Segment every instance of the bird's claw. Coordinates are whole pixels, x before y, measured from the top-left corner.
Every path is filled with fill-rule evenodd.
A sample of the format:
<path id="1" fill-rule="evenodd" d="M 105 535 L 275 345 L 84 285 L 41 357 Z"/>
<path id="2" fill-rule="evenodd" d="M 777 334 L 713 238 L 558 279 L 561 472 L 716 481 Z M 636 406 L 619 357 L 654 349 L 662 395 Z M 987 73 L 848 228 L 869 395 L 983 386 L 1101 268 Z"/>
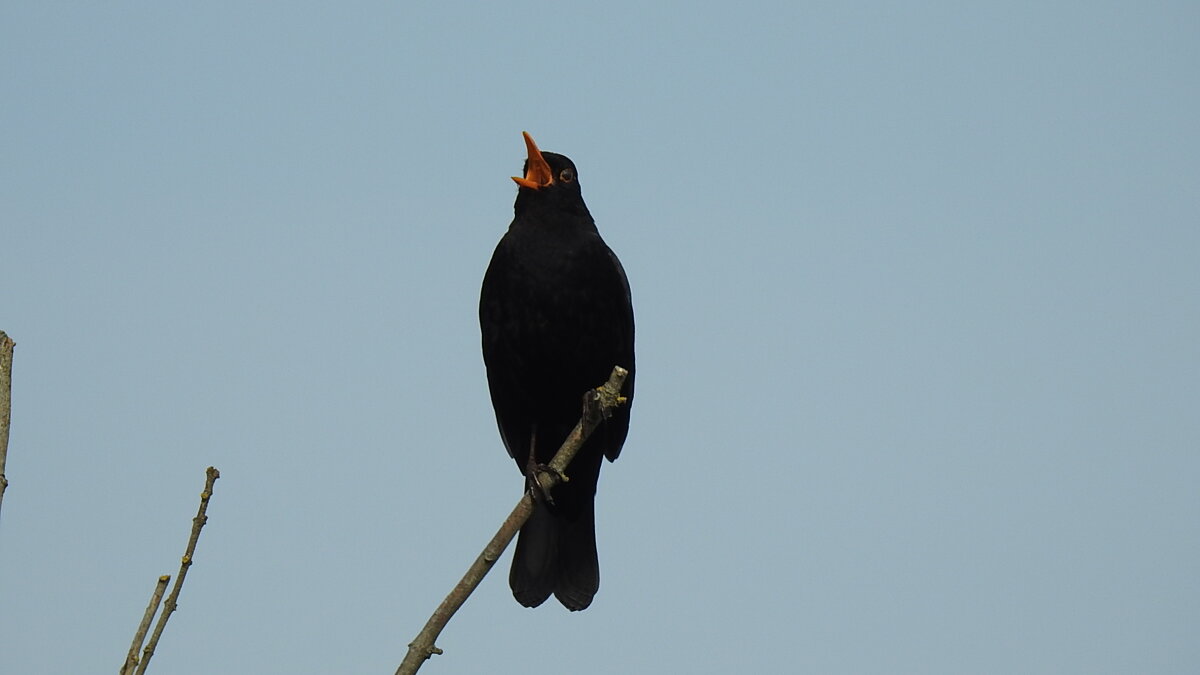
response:
<path id="1" fill-rule="evenodd" d="M 566 482 L 570 479 L 563 473 L 546 464 L 537 463 L 531 466 L 529 474 L 530 489 L 535 499 L 544 500 L 547 504 L 554 505 L 554 501 L 550 493 L 550 486 L 544 485 L 540 477 L 544 475 L 556 477 L 559 482 Z"/>

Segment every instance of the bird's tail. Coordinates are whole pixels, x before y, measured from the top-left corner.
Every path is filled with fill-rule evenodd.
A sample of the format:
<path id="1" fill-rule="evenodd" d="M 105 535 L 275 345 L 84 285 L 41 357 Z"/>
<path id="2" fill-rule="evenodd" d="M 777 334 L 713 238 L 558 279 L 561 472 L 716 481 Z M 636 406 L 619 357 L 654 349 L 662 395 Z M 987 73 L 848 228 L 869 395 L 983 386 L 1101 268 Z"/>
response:
<path id="1" fill-rule="evenodd" d="M 599 570 L 594 521 L 594 508 L 589 499 L 586 507 L 574 518 L 555 512 L 541 502 L 535 503 L 533 513 L 520 531 L 510 573 L 510 586 L 516 601 L 527 607 L 535 607 L 543 603 L 552 593 L 569 610 L 576 611 L 588 608 L 599 587 Z"/>

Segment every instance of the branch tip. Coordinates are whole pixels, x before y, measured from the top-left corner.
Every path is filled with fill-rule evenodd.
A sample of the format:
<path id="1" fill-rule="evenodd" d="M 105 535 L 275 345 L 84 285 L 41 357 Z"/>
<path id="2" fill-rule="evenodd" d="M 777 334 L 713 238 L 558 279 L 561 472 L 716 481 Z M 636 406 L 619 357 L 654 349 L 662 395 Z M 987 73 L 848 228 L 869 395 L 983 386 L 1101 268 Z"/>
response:
<path id="1" fill-rule="evenodd" d="M 408 650 L 395 675 L 413 675 L 432 654 L 443 654 L 442 650 L 434 645 L 435 640 L 455 613 L 479 584 L 532 513 L 534 497 L 531 490 L 527 490 L 499 529 L 461 579 L 433 613 L 417 636 L 408 646 Z M 607 381 L 602 386 L 584 393 L 581 397 L 581 419 L 547 465 L 537 472 L 534 480 L 546 495 L 559 483 L 568 480 L 564 472 L 585 441 L 600 423 L 611 415 L 613 409 L 628 401 L 620 393 L 628 373 L 627 369 L 616 365 Z"/>

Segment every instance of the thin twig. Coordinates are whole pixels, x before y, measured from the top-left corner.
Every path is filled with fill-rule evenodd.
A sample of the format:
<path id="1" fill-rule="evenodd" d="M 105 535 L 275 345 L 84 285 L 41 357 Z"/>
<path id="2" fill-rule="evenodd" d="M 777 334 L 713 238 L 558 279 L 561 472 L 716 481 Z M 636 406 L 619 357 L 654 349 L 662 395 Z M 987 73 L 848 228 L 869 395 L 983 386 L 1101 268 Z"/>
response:
<path id="1" fill-rule="evenodd" d="M 163 609 L 149 641 L 143 651 L 143 655 L 137 670 L 137 675 L 144 675 L 158 643 L 160 637 L 171 614 L 176 610 L 178 595 L 192 561 L 196 545 L 201 531 L 207 520 L 206 512 L 216 479 L 220 476 L 219 471 L 213 467 L 208 467 L 206 471 L 206 484 L 201 496 L 199 510 L 193 521 L 193 525 L 187 548 L 181 562 L 181 566 L 171 591 L 163 605 Z"/>
<path id="2" fill-rule="evenodd" d="M 138 662 L 138 653 L 141 649 L 148 630 L 170 579 L 170 575 L 163 575 L 157 580 L 154 591 L 145 612 L 141 623 L 136 632 L 124 665 L 120 671 L 120 675 L 128 675 L 134 672 Z"/>
<path id="3" fill-rule="evenodd" d="M 11 417 L 11 377 L 13 361 L 13 354 L 15 343 L 4 331 L 0 331 L 0 506 L 2 506 L 3 498 L 8 482 L 5 472 Z"/>
<path id="4" fill-rule="evenodd" d="M 450 619 L 463 604 L 493 566 L 509 543 L 532 513 L 533 503 L 531 494 L 527 491 L 500 528 L 462 578 L 434 612 L 418 635 L 408 646 L 408 651 L 395 675 L 413 675 L 431 655 L 444 653 L 434 643 Z M 547 491 L 552 490 L 562 479 L 563 473 L 592 431 L 618 406 L 625 402 L 620 392 L 629 371 L 618 366 L 614 368 L 608 381 L 598 389 L 587 392 L 583 398 L 583 413 L 579 422 L 549 464 L 549 471 L 538 472 L 537 481 Z"/>

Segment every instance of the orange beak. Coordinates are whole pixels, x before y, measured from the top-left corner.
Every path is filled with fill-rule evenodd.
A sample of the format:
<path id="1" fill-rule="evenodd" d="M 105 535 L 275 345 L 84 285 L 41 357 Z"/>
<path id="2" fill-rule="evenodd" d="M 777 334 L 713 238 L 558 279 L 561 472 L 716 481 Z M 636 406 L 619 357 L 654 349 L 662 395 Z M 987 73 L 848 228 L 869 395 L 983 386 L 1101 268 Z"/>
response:
<path id="1" fill-rule="evenodd" d="M 524 177 L 511 177 L 520 186 L 536 190 L 554 183 L 551 170 L 532 137 L 526 132 L 522 132 L 527 148 L 527 162 L 526 173 Z"/>

